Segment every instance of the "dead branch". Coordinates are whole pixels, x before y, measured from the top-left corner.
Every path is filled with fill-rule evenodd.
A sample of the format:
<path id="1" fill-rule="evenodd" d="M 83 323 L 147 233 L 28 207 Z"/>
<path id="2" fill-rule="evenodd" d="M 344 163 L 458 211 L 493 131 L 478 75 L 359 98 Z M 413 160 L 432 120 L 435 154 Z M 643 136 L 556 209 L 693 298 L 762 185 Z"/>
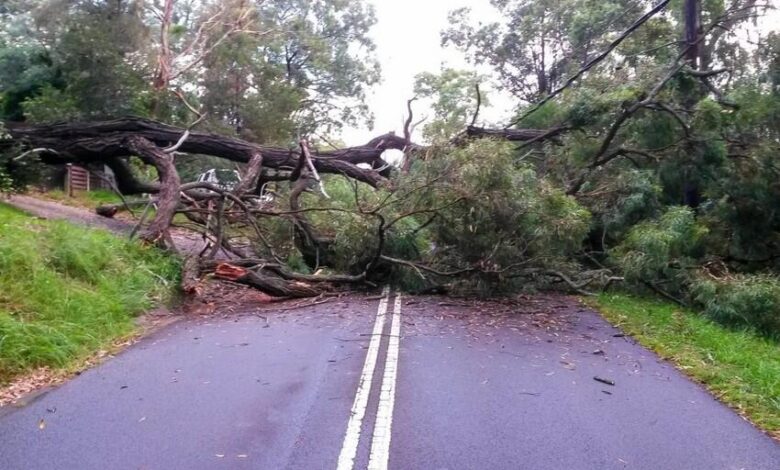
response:
<path id="1" fill-rule="evenodd" d="M 301 154 L 301 159 L 305 161 L 307 167 L 311 174 L 313 178 L 318 184 L 320 191 L 325 198 L 330 198 L 326 191 L 324 187 L 321 179 L 312 161 L 311 153 L 309 149 L 308 142 L 304 139 L 300 140 Z"/>
<path id="2" fill-rule="evenodd" d="M 174 93 L 192 113 L 198 117 L 188 125 L 177 142 L 173 145 L 164 149 L 163 152 L 171 154 L 175 152 L 180 148 L 190 135 L 192 129 L 204 120 L 207 114 L 201 112 L 192 106 L 187 100 L 181 90 L 176 90 Z"/>
<path id="3" fill-rule="evenodd" d="M 341 275 L 337 274 L 331 275 L 309 275 L 293 272 L 280 263 L 271 262 L 261 258 L 242 258 L 229 261 L 231 265 L 248 269 L 252 269 L 270 272 L 284 279 L 312 283 L 322 283 L 341 284 L 360 283 L 365 280 L 365 274 L 355 275 Z M 215 270 L 223 262 L 210 260 L 202 260 L 200 266 L 201 272 L 210 272 Z"/>
<path id="4" fill-rule="evenodd" d="M 198 296 L 201 290 L 199 261 L 197 257 L 189 256 L 184 259 L 182 264 L 181 277 L 182 277 L 181 284 L 182 290 L 186 295 Z"/>
<path id="5" fill-rule="evenodd" d="M 471 124 L 470 122 L 470 127 L 474 127 L 476 124 L 477 119 L 480 111 L 481 103 L 481 94 L 480 90 L 479 83 L 475 83 L 475 89 L 477 101 L 476 108 L 472 117 Z"/>
<path id="6" fill-rule="evenodd" d="M 497 138 L 510 141 L 524 142 L 524 146 L 544 140 L 551 139 L 564 132 L 573 129 L 567 126 L 561 126 L 549 129 L 496 129 L 468 126 L 466 129 L 466 135 L 475 138 L 482 137 Z"/>
<path id="7" fill-rule="evenodd" d="M 413 117 L 412 104 L 418 97 L 413 97 L 407 101 L 407 117 L 404 124 L 404 143 L 403 150 L 404 157 L 401 170 L 405 174 L 409 172 L 412 162 L 412 151 L 414 147 L 411 140 Z"/>

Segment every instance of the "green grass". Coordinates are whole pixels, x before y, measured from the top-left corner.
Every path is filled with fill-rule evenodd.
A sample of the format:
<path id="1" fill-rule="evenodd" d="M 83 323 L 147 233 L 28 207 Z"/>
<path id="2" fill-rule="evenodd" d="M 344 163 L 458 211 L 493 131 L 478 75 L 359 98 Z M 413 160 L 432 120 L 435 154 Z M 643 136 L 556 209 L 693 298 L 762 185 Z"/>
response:
<path id="1" fill-rule="evenodd" d="M 775 437 L 780 439 L 780 343 L 746 330 L 740 331 L 723 326 L 699 314 L 668 303 L 622 294 L 602 294 L 592 302 L 608 320 L 636 338 L 640 343 L 654 350 L 663 357 L 672 361 L 683 371 L 708 387 L 713 394 Z"/>
<path id="2" fill-rule="evenodd" d="M 89 191 L 76 191 L 72 197 L 67 195 L 63 190 L 50 190 L 42 194 L 43 197 L 50 199 L 69 205 L 93 209 L 98 206 L 106 204 L 116 204 L 121 203 L 120 197 L 112 191 L 100 189 Z"/>
<path id="3" fill-rule="evenodd" d="M 177 261 L 154 249 L 144 247 L 104 231 L 86 229 L 64 222 L 38 220 L 0 203 L 0 384 L 36 367 L 66 368 L 109 346 L 116 340 L 132 333 L 136 329 L 134 317 L 157 304 L 169 300 L 178 274 Z"/>

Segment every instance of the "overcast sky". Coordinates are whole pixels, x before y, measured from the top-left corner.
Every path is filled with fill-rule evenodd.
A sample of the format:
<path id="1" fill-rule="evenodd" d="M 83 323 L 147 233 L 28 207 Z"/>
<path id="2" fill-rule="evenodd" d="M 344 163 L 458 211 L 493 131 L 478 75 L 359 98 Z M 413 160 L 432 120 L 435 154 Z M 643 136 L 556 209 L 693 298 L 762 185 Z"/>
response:
<path id="1" fill-rule="evenodd" d="M 378 21 L 371 33 L 377 47 L 376 55 L 382 66 L 383 81 L 374 88 L 368 99 L 368 104 L 375 117 L 374 130 L 363 127 L 345 129 L 342 137 L 347 145 L 360 145 L 379 134 L 391 131 L 402 134 L 406 101 L 412 96 L 414 76 L 423 71 L 437 72 L 443 64 L 456 68 L 470 68 L 458 51 L 441 47 L 440 32 L 447 27 L 447 15 L 449 11 L 465 6 L 472 7 L 472 17 L 484 21 L 496 20 L 499 16 L 488 0 L 366 0 L 375 6 Z M 481 112 L 480 116 L 489 122 L 505 122 L 514 104 L 507 96 L 492 94 L 491 101 L 492 107 Z M 764 30 L 777 29 L 780 22 L 780 11 L 771 11 L 758 28 Z M 429 114 L 424 102 L 415 102 L 415 118 Z M 780 0 L 769 0 L 769 4 L 777 5 Z"/>
<path id="2" fill-rule="evenodd" d="M 447 25 L 447 15 L 450 10 L 469 5 L 480 18 L 495 18 L 495 11 L 490 5 L 488 0 L 367 0 L 375 6 L 378 21 L 371 34 L 377 46 L 376 55 L 381 64 L 383 80 L 373 91 L 368 100 L 368 104 L 375 116 L 374 131 L 364 128 L 348 129 L 342 134 L 347 145 L 358 145 L 366 142 L 377 135 L 393 130 L 402 133 L 406 101 L 412 97 L 414 76 L 423 71 L 437 72 L 443 64 L 458 68 L 470 68 L 460 53 L 450 48 L 445 49 L 440 46 L 440 33 Z M 415 117 L 427 114 L 424 103 L 415 103 Z M 495 110 L 486 113 L 487 118 L 499 119 Z"/>

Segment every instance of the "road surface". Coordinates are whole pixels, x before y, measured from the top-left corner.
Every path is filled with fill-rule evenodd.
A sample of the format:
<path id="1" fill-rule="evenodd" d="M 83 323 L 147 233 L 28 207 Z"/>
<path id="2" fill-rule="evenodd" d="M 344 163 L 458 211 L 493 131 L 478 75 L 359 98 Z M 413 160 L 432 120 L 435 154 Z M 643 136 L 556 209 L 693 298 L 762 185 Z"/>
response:
<path id="1" fill-rule="evenodd" d="M 288 311 L 274 307 L 232 315 L 183 319 L 150 336 L 114 358 L 21 407 L 7 407 L 0 412 L 0 469 L 428 469 L 716 469 L 777 470 L 780 466 L 780 446 L 665 363 L 569 297 L 533 297 L 518 305 L 464 302 L 432 297 L 398 297 L 391 293 L 380 300 L 360 296 Z"/>

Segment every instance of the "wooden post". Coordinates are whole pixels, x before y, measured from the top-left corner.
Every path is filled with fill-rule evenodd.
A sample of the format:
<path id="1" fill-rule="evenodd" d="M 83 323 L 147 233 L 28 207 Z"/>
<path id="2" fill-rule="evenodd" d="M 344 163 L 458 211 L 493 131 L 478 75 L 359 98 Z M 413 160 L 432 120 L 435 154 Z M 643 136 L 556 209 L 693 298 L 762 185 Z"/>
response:
<path id="1" fill-rule="evenodd" d="M 65 190 L 68 197 L 73 197 L 72 182 L 72 163 L 68 163 L 66 166 Z"/>

